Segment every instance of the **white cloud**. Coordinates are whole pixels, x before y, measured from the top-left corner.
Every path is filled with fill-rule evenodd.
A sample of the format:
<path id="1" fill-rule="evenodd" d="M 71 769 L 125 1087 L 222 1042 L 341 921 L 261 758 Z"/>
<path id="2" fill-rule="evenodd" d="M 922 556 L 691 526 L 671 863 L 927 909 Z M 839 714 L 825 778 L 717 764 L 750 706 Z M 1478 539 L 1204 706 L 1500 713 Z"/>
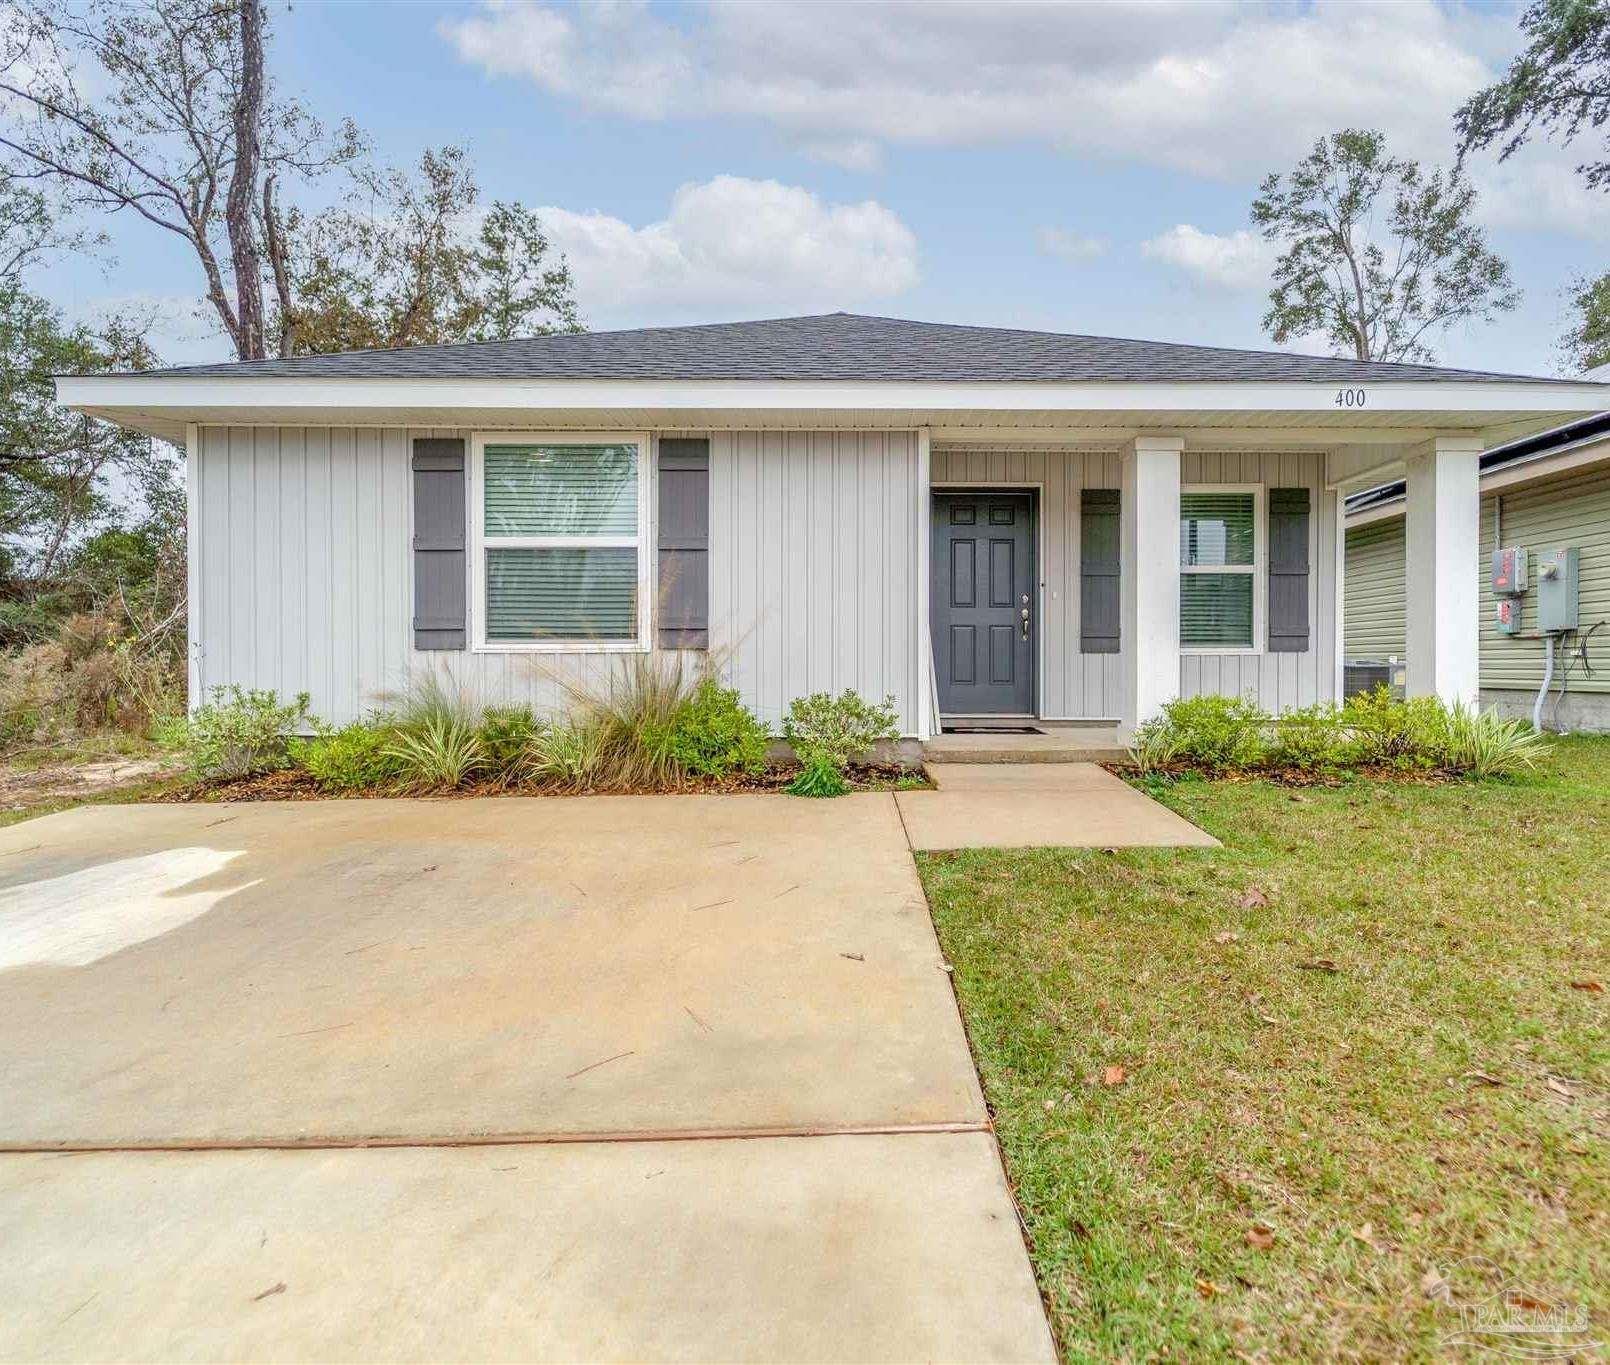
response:
<path id="1" fill-rule="evenodd" d="M 1108 250 L 1108 244 L 1105 239 L 1054 226 L 1040 227 L 1036 235 L 1038 244 L 1043 253 L 1077 264 L 1084 263 L 1101 256 Z"/>
<path id="2" fill-rule="evenodd" d="M 1266 286 L 1276 252 L 1260 235 L 1244 228 L 1224 235 L 1208 232 L 1189 224 L 1180 224 L 1141 244 L 1141 254 L 1177 268 L 1203 284 L 1229 290 L 1259 289 Z"/>
<path id="3" fill-rule="evenodd" d="M 875 201 L 831 205 L 805 189 L 773 181 L 721 176 L 677 189 L 664 219 L 638 227 L 605 213 L 546 207 L 539 211 L 553 243 L 568 255 L 589 322 L 598 324 L 708 317 L 738 310 L 818 312 L 901 293 L 919 280 L 916 237 L 895 213 Z"/>
<path id="4" fill-rule="evenodd" d="M 972 145 L 1036 141 L 1084 156 L 1138 162 L 1221 180 L 1246 180 L 1293 163 L 1322 135 L 1347 126 L 1380 128 L 1395 152 L 1446 165 L 1453 157 L 1452 112 L 1471 92 L 1492 80 L 1518 44 L 1514 12 L 1418 0 L 1274 0 L 1254 6 L 1226 0 L 1118 0 L 1078 6 L 979 0 L 923 5 L 887 0 L 833 7 L 827 22 L 820 0 L 715 0 L 669 15 L 641 0 L 589 0 L 563 7 L 538 0 L 484 0 L 480 9 L 440 27 L 462 59 L 494 75 L 527 78 L 544 91 L 596 111 L 632 118 L 716 117 L 770 122 L 808 155 L 859 170 L 874 169 L 883 145 Z M 1579 157 L 1536 143 L 1506 168 L 1480 157 L 1472 166 L 1493 223 L 1514 219 L 1591 238 L 1610 232 L 1568 194 L 1527 195 L 1521 160 L 1547 177 L 1565 176 Z"/>
<path id="5" fill-rule="evenodd" d="M 883 151 L 877 142 L 863 138 L 816 141 L 803 143 L 800 150 L 810 158 L 838 166 L 843 169 L 861 173 L 871 173 L 881 168 Z"/>

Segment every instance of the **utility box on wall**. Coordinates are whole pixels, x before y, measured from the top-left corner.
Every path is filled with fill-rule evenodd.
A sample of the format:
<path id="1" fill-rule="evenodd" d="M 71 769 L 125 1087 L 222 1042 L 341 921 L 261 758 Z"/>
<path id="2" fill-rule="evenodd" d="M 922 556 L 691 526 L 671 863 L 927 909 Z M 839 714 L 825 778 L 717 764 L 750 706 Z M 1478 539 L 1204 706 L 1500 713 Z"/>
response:
<path id="1" fill-rule="evenodd" d="M 1497 630 L 1502 634 L 1515 635 L 1520 633 L 1521 627 L 1523 598 L 1517 597 L 1498 597 L 1495 602 L 1495 622 Z"/>
<path id="2" fill-rule="evenodd" d="M 1497 597 L 1519 596 L 1527 591 L 1527 551 L 1520 547 L 1503 547 L 1493 551 L 1491 584 L 1493 594 Z"/>
<path id="3" fill-rule="evenodd" d="M 1544 633 L 1576 630 L 1579 622 L 1579 549 L 1575 546 L 1538 552 L 1537 629 Z"/>

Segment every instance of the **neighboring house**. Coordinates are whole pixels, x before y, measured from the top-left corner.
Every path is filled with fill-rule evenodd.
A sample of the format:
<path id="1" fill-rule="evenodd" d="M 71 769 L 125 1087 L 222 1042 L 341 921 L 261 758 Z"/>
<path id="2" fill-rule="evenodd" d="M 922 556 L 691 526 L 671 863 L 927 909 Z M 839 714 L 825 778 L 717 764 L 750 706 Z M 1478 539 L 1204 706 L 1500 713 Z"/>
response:
<path id="1" fill-rule="evenodd" d="M 1545 644 L 1538 630 L 1538 552 L 1571 546 L 1578 548 L 1578 629 L 1556 640 L 1557 660 L 1542 715 L 1546 727 L 1570 730 L 1610 730 L 1610 412 L 1497 447 L 1481 456 L 1479 543 L 1470 557 L 1480 594 L 1480 702 L 1511 716 L 1531 717 L 1544 674 Z M 1398 481 L 1349 497 L 1346 521 L 1345 652 L 1349 662 L 1407 660 L 1405 486 Z M 1529 590 L 1519 600 L 1519 634 L 1500 631 L 1492 585 L 1492 554 L 1497 546 L 1526 549 L 1531 575 Z"/>
<path id="2" fill-rule="evenodd" d="M 485 698 L 546 706 L 564 676 L 600 674 L 614 655 L 658 647 L 717 650 L 745 700 L 775 727 L 794 697 L 823 688 L 893 696 L 904 732 L 926 738 L 950 715 L 1135 721 L 1179 694 L 1238 692 L 1281 710 L 1341 694 L 1342 495 L 1408 470 L 1414 574 L 1407 637 L 1411 690 L 1466 697 L 1476 690 L 1477 605 L 1467 546 L 1475 541 L 1477 457 L 1497 431 L 1537 430 L 1610 406 L 1606 386 L 1445 369 L 830 314 L 759 322 L 556 336 L 58 380 L 64 404 L 183 443 L 188 453 L 192 697 L 225 682 L 311 693 L 317 715 L 351 718 L 427 670 L 445 669 Z"/>

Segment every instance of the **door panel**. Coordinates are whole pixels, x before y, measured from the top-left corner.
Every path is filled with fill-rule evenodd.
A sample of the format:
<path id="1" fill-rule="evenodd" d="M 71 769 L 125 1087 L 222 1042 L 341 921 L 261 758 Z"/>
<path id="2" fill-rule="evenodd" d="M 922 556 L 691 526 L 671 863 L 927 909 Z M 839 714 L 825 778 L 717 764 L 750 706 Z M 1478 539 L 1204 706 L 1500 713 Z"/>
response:
<path id="1" fill-rule="evenodd" d="M 1034 563 L 1033 503 L 1027 494 L 935 493 L 932 522 L 932 632 L 941 712 L 949 715 L 1033 714 L 1035 702 L 1034 664 L 1037 597 Z"/>

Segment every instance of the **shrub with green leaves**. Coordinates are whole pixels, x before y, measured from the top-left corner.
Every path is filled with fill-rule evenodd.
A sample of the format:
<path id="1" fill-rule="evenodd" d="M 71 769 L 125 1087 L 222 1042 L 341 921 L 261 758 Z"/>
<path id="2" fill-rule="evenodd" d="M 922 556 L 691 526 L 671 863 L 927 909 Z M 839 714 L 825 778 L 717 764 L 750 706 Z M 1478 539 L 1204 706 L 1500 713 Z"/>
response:
<path id="1" fill-rule="evenodd" d="M 1339 724 L 1347 736 L 1347 761 L 1353 764 L 1427 768 L 1441 766 L 1445 758 L 1447 709 L 1438 698 L 1429 696 L 1399 700 L 1384 684 L 1374 689 L 1348 698 L 1340 709 Z"/>
<path id="2" fill-rule="evenodd" d="M 1271 722 L 1267 759 L 1270 766 L 1312 772 L 1331 771 L 1346 765 L 1347 757 L 1346 737 L 1341 725 L 1339 708 L 1328 702 L 1286 711 Z"/>
<path id="3" fill-rule="evenodd" d="M 556 722 L 539 730 L 528 747 L 527 771 L 533 780 L 548 782 L 571 791 L 587 791 L 599 786 L 605 771 L 605 738 L 600 726 L 573 719 Z"/>
<path id="4" fill-rule="evenodd" d="M 357 721 L 335 730 L 326 730 L 296 747 L 295 758 L 299 765 L 309 773 L 323 790 L 339 793 L 385 790 L 398 786 L 405 774 L 405 765 L 390 751 L 396 733 L 382 716 L 365 721 Z"/>
<path id="5" fill-rule="evenodd" d="M 479 735 L 485 754 L 485 773 L 507 784 L 519 783 L 529 772 L 531 746 L 537 737 L 540 727 L 529 707 L 487 708 L 480 718 Z"/>
<path id="6" fill-rule="evenodd" d="M 803 766 L 809 768 L 820 758 L 841 774 L 853 763 L 864 759 L 876 743 L 898 738 L 898 714 L 892 696 L 887 696 L 881 705 L 874 706 L 852 690 L 846 690 L 837 697 L 823 691 L 795 699 L 785 720 L 784 734 Z"/>
<path id="7" fill-rule="evenodd" d="M 233 685 L 211 689 L 208 701 L 196 709 L 184 730 L 183 746 L 187 764 L 196 775 L 207 779 L 233 780 L 285 768 L 290 762 L 290 738 L 309 723 L 309 693 L 301 692 L 290 703 L 282 703 L 274 689 L 246 689 Z"/>
<path id="8" fill-rule="evenodd" d="M 851 788 L 839 768 L 823 754 L 819 752 L 812 755 L 804 764 L 798 774 L 786 789 L 790 794 L 812 798 L 826 798 L 842 796 L 849 793 Z"/>
<path id="9" fill-rule="evenodd" d="M 651 728 L 646 742 L 660 750 L 685 773 L 718 778 L 737 772 L 757 775 L 766 769 L 769 736 L 765 726 L 741 701 L 737 689 L 723 688 L 716 679 L 707 677 L 701 681 L 689 699 L 665 722 Z"/>
<path id="10" fill-rule="evenodd" d="M 1175 757 L 1213 771 L 1220 771 L 1255 766 L 1265 758 L 1266 749 L 1262 731 L 1269 718 L 1258 706 L 1245 698 L 1213 695 L 1172 700 L 1163 707 L 1163 718 L 1168 728 L 1177 738 Z"/>
<path id="11" fill-rule="evenodd" d="M 487 767 L 487 753 L 473 716 L 447 710 L 428 713 L 424 719 L 392 734 L 382 749 L 383 756 L 397 764 L 399 771 L 398 789 L 417 794 L 459 788 L 471 777 L 481 773 Z"/>
<path id="12" fill-rule="evenodd" d="M 1478 778 L 1509 776 L 1524 768 L 1531 768 L 1550 748 L 1549 742 L 1527 722 L 1517 719 L 1505 719 L 1493 711 L 1482 712 L 1462 706 L 1456 706 L 1446 713 L 1445 736 L 1445 765 Z"/>

